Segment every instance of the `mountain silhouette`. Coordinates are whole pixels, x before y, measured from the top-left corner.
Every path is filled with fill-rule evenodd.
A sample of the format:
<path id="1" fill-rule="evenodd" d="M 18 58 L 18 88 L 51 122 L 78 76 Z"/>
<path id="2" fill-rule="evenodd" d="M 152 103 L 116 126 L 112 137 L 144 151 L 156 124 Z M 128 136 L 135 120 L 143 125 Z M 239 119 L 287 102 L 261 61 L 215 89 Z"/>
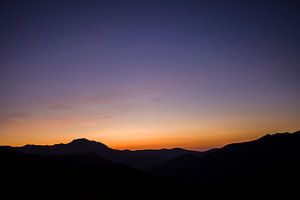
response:
<path id="1" fill-rule="evenodd" d="M 242 143 L 230 144 L 218 149 L 204 155 L 184 155 L 165 162 L 157 166 L 151 170 L 153 173 L 198 185 L 210 185 L 223 190 L 223 192 L 232 197 L 239 192 L 253 194 L 265 194 L 265 196 L 281 196 L 284 198 L 296 193 L 296 188 L 300 186 L 299 182 L 300 178 L 300 131 L 293 133 L 279 133 L 271 135 L 269 134 L 256 140 Z M 257 196 L 252 197 L 257 199 Z M 226 196 L 224 193 L 222 196 Z"/>
<path id="2" fill-rule="evenodd" d="M 182 199 L 194 195 L 191 187 L 163 178 L 158 177 L 124 165 L 114 163 L 97 155 L 89 153 L 85 154 L 53 155 L 40 155 L 24 153 L 13 150 L 7 147 L 0 147 L 0 169 L 1 181 L 0 185 L 1 191 L 1 196 L 5 196 L 9 199 L 100 199 L 122 199 L 126 198 L 135 199 L 154 199 L 158 197 L 166 198 L 171 197 L 174 199 Z M 76 142 L 83 142 L 77 140 Z"/>
<path id="3" fill-rule="evenodd" d="M 48 146 L 28 145 L 21 147 L 0 147 L 0 164 L 1 180 L 0 187 L 3 195 L 9 195 L 10 199 L 41 199 L 68 199 L 194 199 L 270 199 L 274 198 L 287 199 L 294 199 L 298 194 L 300 175 L 300 131 L 293 133 L 285 133 L 269 134 L 252 141 L 230 144 L 221 148 L 199 153 L 182 149 L 143 150 L 135 151 L 112 149 L 101 143 L 84 139 L 77 139 L 67 144 L 60 144 Z M 146 163 L 153 168 L 141 170 L 129 166 L 127 159 L 131 162 L 159 161 L 157 165 Z"/>
<path id="4" fill-rule="evenodd" d="M 9 147 L 20 152 L 42 155 L 63 155 L 74 154 L 91 153 L 96 154 L 104 158 L 113 162 L 124 164 L 139 169 L 143 169 L 143 170 L 151 168 L 163 162 L 173 158 L 187 154 L 201 154 L 201 152 L 194 151 L 177 148 L 171 149 L 149 150 L 138 150 L 134 151 L 128 150 L 120 150 L 112 149 L 102 143 L 81 138 L 82 139 L 76 139 L 71 142 L 67 144 L 43 145 L 26 145 L 22 147 Z"/>

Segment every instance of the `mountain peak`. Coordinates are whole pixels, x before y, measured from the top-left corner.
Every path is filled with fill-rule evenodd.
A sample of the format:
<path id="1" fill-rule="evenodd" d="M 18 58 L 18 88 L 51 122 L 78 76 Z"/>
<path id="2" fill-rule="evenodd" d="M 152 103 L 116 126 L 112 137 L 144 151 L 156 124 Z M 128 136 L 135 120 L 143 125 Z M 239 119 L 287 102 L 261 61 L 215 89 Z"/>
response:
<path id="1" fill-rule="evenodd" d="M 94 142 L 96 141 L 89 140 L 85 138 L 79 138 L 72 140 L 71 144 L 72 143 L 87 143 Z"/>
<path id="2" fill-rule="evenodd" d="M 86 139 L 87 138 L 78 138 L 73 140 L 68 144 L 79 145 L 94 145 L 101 146 L 107 148 L 108 148 L 106 145 L 100 142 L 95 141 Z"/>
<path id="3" fill-rule="evenodd" d="M 286 137 L 292 134 L 288 132 L 283 132 L 285 133 L 279 133 L 269 134 L 265 135 L 258 139 L 259 140 L 273 139 L 278 138 Z"/>

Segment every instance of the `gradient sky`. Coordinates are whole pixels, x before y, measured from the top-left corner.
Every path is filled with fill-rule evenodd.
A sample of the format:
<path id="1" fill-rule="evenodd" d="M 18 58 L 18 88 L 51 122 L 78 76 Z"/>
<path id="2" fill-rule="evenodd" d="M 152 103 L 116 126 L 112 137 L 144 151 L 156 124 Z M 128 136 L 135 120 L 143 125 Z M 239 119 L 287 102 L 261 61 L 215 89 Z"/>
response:
<path id="1" fill-rule="evenodd" d="M 186 0 L 136 1 L 92 1 L 88 0 L 76 1 L 30 1 L 2 0 L 0 8 L 0 84 L 0 145 L 49 144 L 67 142 L 75 138 L 83 137 L 103 142 L 112 147 L 123 149 L 160 148 L 181 147 L 193 149 L 204 149 L 221 146 L 228 143 L 252 139 L 268 133 L 299 130 L 300 125 L 300 1 L 224 1 L 190 1 Z"/>

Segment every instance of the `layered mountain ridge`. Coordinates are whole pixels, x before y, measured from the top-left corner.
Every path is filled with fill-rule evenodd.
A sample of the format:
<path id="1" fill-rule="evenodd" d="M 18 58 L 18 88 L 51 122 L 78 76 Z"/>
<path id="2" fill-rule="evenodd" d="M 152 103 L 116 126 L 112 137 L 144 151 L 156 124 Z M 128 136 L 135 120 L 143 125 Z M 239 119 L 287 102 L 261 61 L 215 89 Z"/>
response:
<path id="1" fill-rule="evenodd" d="M 112 149 L 101 143 L 84 139 L 77 139 L 67 144 L 60 144 L 47 146 L 31 145 L 26 145 L 22 147 L 0 147 L 0 167 L 2 182 L 1 186 L 3 191 L 20 198 L 27 193 L 30 198 L 39 192 L 50 199 L 94 199 L 118 199 L 122 198 L 139 199 L 251 199 L 271 198 L 293 199 L 298 193 L 300 174 L 300 131 L 293 133 L 285 133 L 269 134 L 255 140 L 246 142 L 229 144 L 221 148 L 199 153 L 182 149 L 142 150 L 136 151 Z M 140 170 L 133 166 L 143 166 L 145 169 Z"/>
<path id="2" fill-rule="evenodd" d="M 174 158 L 180 156 L 187 154 L 196 154 L 200 155 L 201 152 L 182 149 L 182 148 L 165 149 L 151 150 L 137 150 L 133 151 L 129 150 L 118 150 L 110 148 L 103 143 L 90 140 L 83 138 L 78 138 L 80 139 L 75 139 L 69 143 L 65 144 L 45 145 L 27 145 L 20 147 L 9 147 L 12 149 L 16 150 L 20 152 L 33 154 L 44 155 L 65 155 L 72 154 L 93 153 L 113 162 L 124 164 L 138 169 L 149 169 L 161 163 Z"/>

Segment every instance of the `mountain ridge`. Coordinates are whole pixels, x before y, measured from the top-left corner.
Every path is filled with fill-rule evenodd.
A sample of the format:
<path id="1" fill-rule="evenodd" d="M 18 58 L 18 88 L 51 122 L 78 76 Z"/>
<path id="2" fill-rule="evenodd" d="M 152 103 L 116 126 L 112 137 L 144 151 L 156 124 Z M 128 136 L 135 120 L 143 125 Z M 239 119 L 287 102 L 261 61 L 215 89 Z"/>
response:
<path id="1" fill-rule="evenodd" d="M 236 167 L 231 163 L 237 163 L 239 167 L 241 165 L 247 167 L 244 163 L 250 163 L 251 159 L 261 159 L 257 166 L 258 167 L 264 163 L 268 164 L 270 168 L 272 168 L 272 164 L 265 162 L 267 161 L 279 163 L 278 159 L 290 158 L 289 162 L 295 161 L 300 162 L 300 160 L 294 159 L 293 154 L 295 156 L 299 153 L 300 156 L 300 130 L 293 133 L 284 133 L 268 134 L 255 140 L 239 143 L 235 143 L 229 144 L 210 153 L 199 156 L 195 155 L 189 158 L 187 154 L 162 163 L 154 169 L 152 171 L 168 177 L 181 177 L 185 179 L 190 179 L 188 178 L 200 180 L 208 174 L 203 172 L 205 171 L 209 172 L 213 167 L 216 171 L 224 171 L 224 166 L 228 166 L 230 170 Z M 210 166 L 210 168 L 206 168 L 203 166 Z M 192 168 L 195 173 L 192 173 Z M 199 174 L 201 170 L 203 171 Z"/>
<path id="2" fill-rule="evenodd" d="M 74 139 L 70 142 L 65 144 L 63 143 L 51 145 L 26 145 L 19 147 L 9 147 L 20 152 L 41 155 L 65 155 L 72 154 L 93 153 L 98 155 L 113 162 L 127 165 L 135 168 L 144 170 L 152 167 L 167 160 L 175 158 L 175 157 L 190 153 L 201 154 L 201 152 L 194 151 L 190 150 L 186 150 L 181 148 L 163 149 L 156 149 L 134 150 L 121 150 L 113 149 L 102 143 L 84 138 L 77 138 L 79 139 Z"/>
<path id="3" fill-rule="evenodd" d="M 133 168 L 126 164 L 117 163 L 98 155 L 90 153 L 55 155 L 42 155 L 32 154 L 7 146 L 0 147 L 1 176 L 4 181 L 0 186 L 7 187 L 4 191 L 13 191 L 17 188 L 24 193 L 30 191 L 30 197 L 35 194 L 38 189 L 45 195 L 53 194 L 48 199 L 57 199 L 57 195 L 65 195 L 70 196 L 74 199 L 93 199 L 102 197 L 116 199 L 120 199 L 124 197 L 140 199 L 249 199 L 274 198 L 291 199 L 298 194 L 300 174 L 300 130 L 293 133 L 268 134 L 255 140 L 239 143 L 228 144 L 221 148 L 199 153 L 187 153 L 161 163 L 149 169 L 141 170 Z M 140 152 L 130 152 L 130 156 L 143 163 L 144 154 Z M 91 143 L 85 139 L 80 139 L 68 144 L 81 146 Z M 128 159 L 127 151 L 122 151 L 118 158 Z M 58 148 L 66 147 L 65 144 L 57 144 Z M 105 149 L 114 152 L 114 150 L 99 144 Z M 93 141 L 91 146 L 98 146 L 97 142 Z M 151 155 L 157 156 L 151 151 L 145 151 Z M 163 151 L 154 151 L 160 155 Z M 9 192 L 16 195 L 21 193 Z M 47 148 L 52 148 L 54 145 Z"/>

